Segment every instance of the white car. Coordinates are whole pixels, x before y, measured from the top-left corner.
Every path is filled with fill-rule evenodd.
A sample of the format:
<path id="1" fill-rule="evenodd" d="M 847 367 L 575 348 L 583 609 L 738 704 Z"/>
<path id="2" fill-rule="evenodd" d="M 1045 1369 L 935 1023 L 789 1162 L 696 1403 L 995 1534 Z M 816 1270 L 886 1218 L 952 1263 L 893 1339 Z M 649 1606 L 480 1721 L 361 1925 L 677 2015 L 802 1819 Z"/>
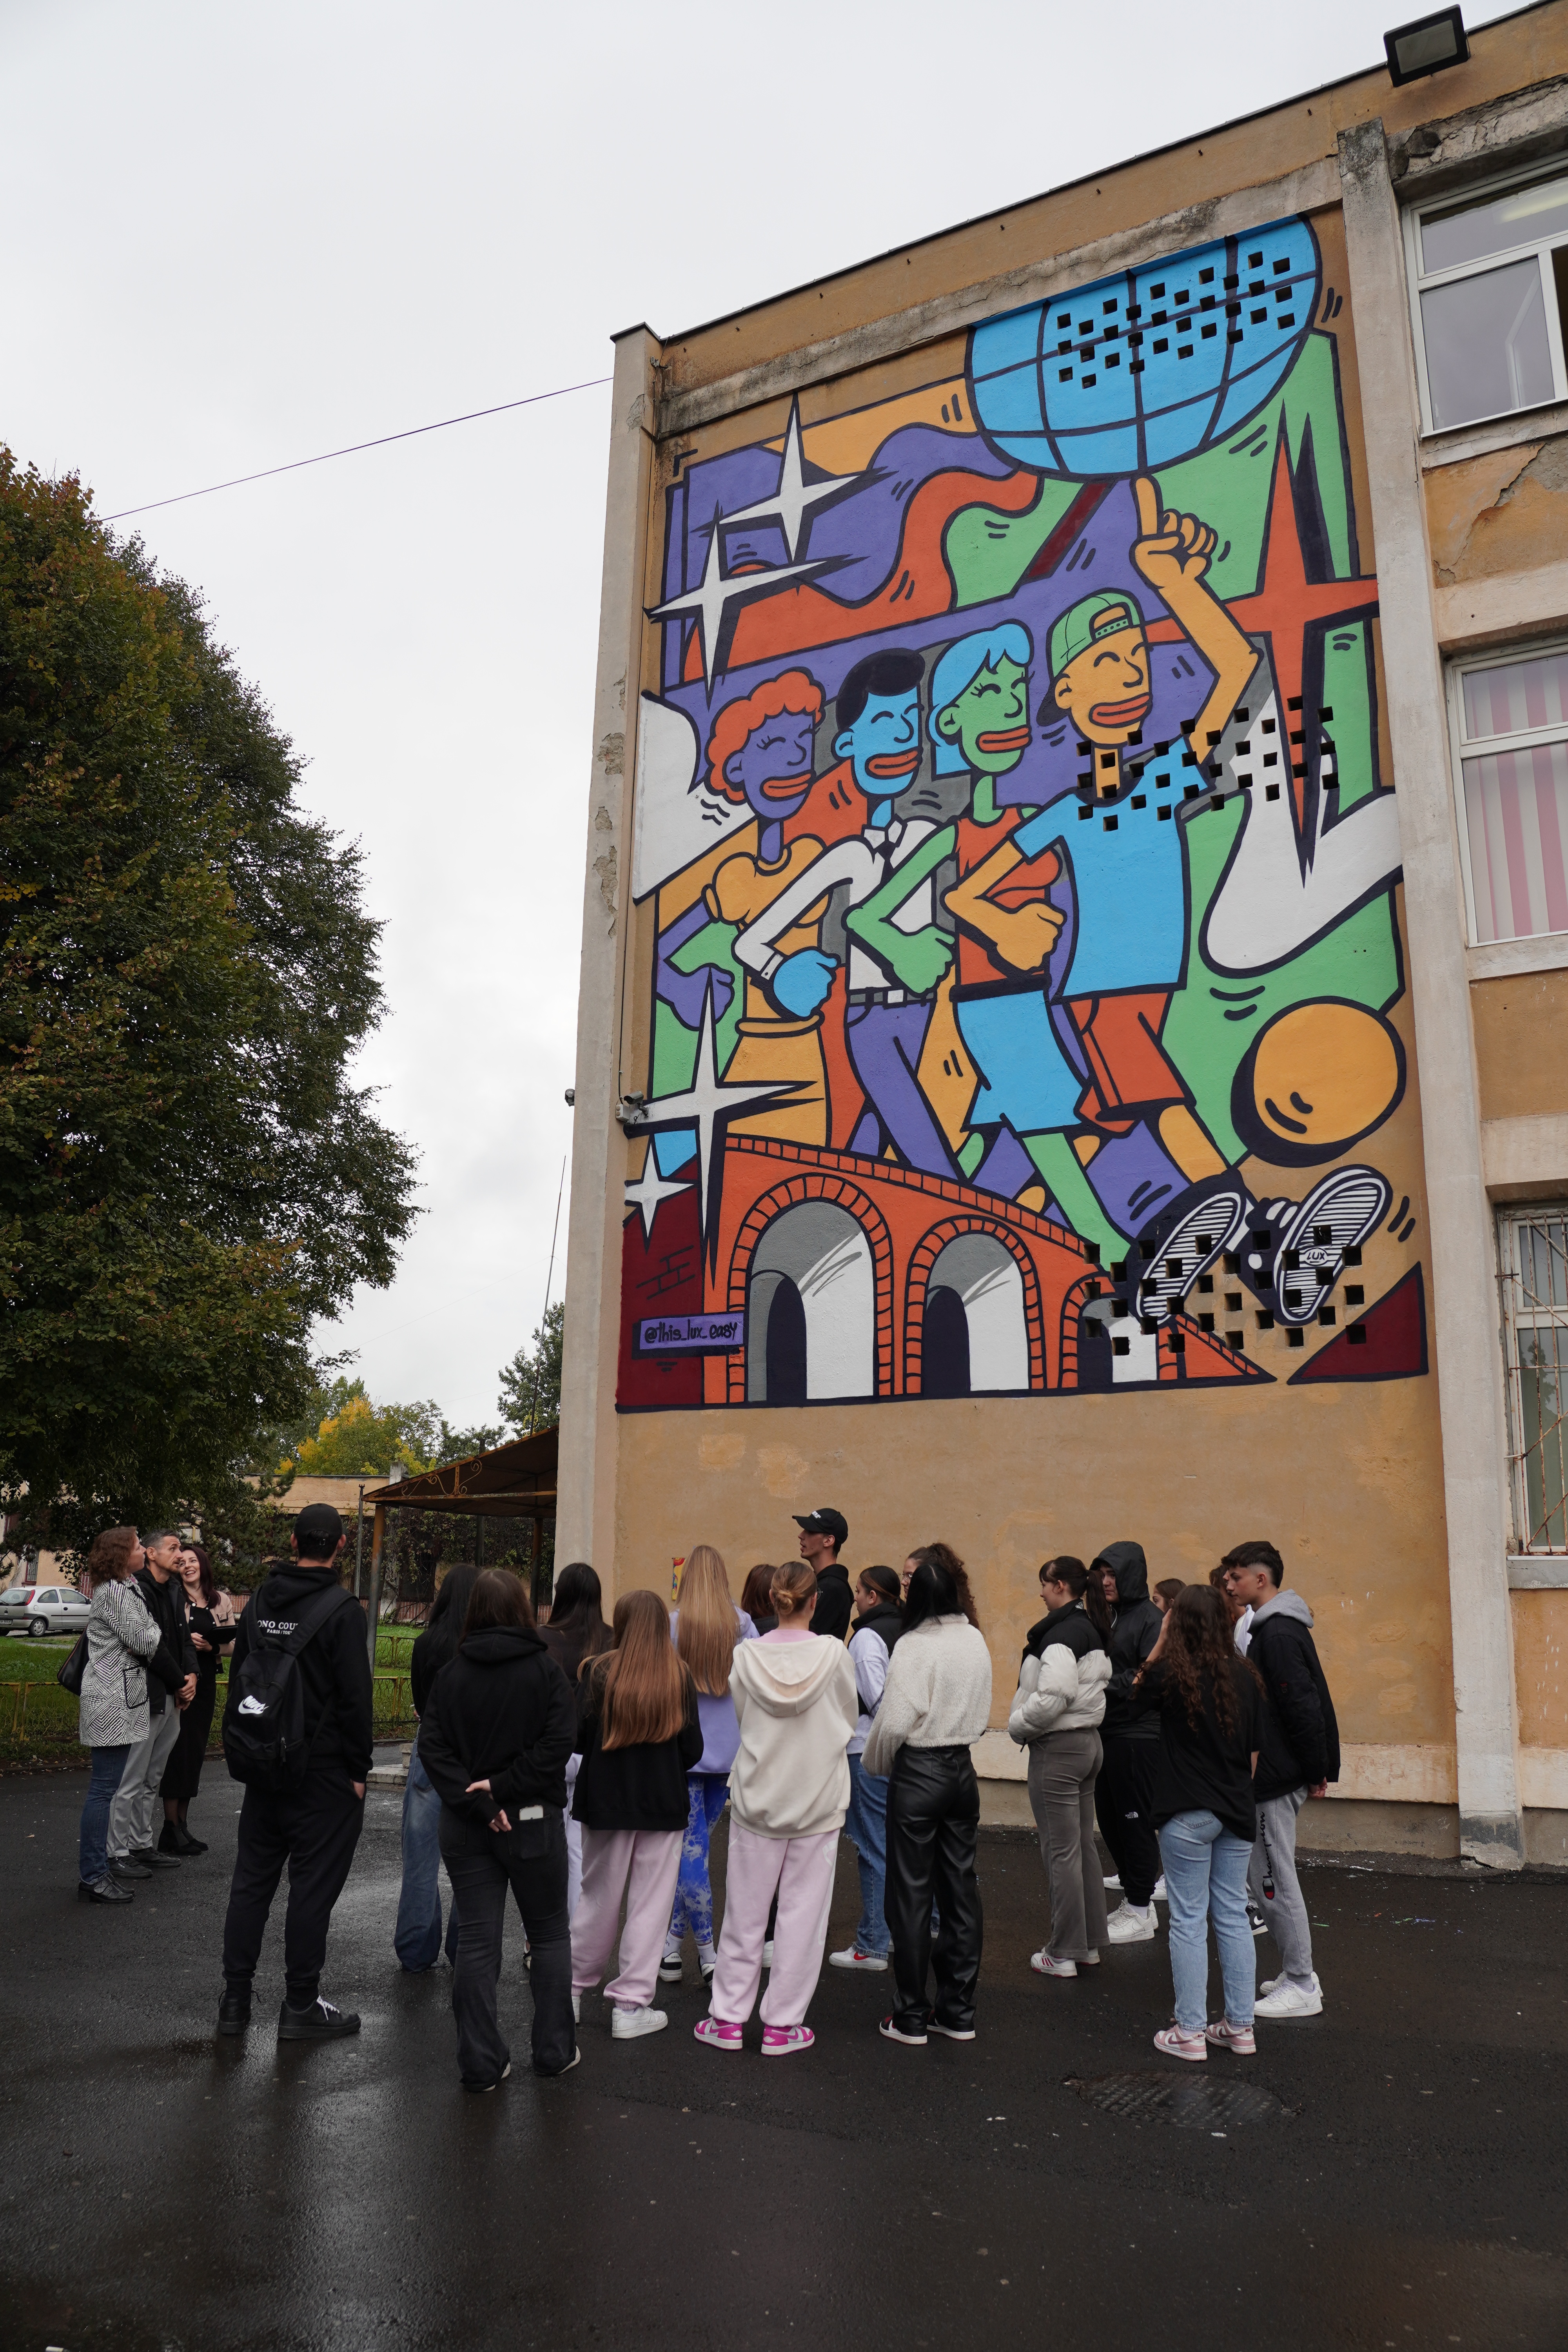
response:
<path id="1" fill-rule="evenodd" d="M 40 1638 L 52 1634 L 76 1634 L 86 1628 L 89 1612 L 89 1601 L 73 1587 L 17 1584 L 0 1593 L 0 1633 L 17 1633 Z"/>

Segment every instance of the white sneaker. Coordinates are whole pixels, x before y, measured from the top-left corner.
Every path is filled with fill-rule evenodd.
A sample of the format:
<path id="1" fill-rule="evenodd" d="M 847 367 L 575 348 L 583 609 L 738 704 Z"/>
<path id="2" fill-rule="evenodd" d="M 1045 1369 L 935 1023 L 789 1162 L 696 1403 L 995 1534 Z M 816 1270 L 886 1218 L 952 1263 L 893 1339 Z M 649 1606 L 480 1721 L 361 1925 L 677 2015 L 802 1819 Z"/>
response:
<path id="1" fill-rule="evenodd" d="M 661 1959 L 658 1972 L 658 1981 L 668 1983 L 677 1983 L 681 1982 L 683 1969 L 681 1949 L 678 1948 L 673 1950 L 667 1950 Z"/>
<path id="2" fill-rule="evenodd" d="M 1157 1880 L 1153 1889 L 1152 1900 L 1155 1902 L 1169 1902 L 1165 1879 L 1163 1874 Z"/>
<path id="3" fill-rule="evenodd" d="M 1258 1996 L 1262 1997 L 1271 1994 L 1284 1986 L 1289 1979 L 1282 1974 L 1273 1979 L 1260 1982 L 1257 1989 Z M 1315 1970 L 1312 1980 L 1314 1990 L 1321 1992 L 1321 1985 Z"/>
<path id="4" fill-rule="evenodd" d="M 626 2009 L 616 2006 L 612 2011 L 611 2029 L 613 2040 L 638 2038 L 666 2029 L 668 2021 L 667 2013 L 647 2006 Z"/>
<path id="5" fill-rule="evenodd" d="M 1112 1874 L 1104 1876 L 1103 1884 L 1106 1890 L 1121 1893 L 1122 1888 L 1122 1883 L 1119 1874 Z"/>
<path id="6" fill-rule="evenodd" d="M 763 1944 L 762 1958 L 762 1966 L 765 1969 L 771 1969 L 773 1963 L 773 1942 L 770 1939 Z"/>
<path id="7" fill-rule="evenodd" d="M 1032 1969 L 1042 1976 L 1076 1979 L 1079 1966 L 1072 1959 L 1058 1958 L 1044 1948 L 1031 1955 L 1030 1965 Z"/>
<path id="8" fill-rule="evenodd" d="M 1304 2018 L 1321 2014 L 1322 2000 L 1319 1980 L 1314 1971 L 1310 1993 L 1283 1978 L 1273 1980 L 1256 2003 L 1255 2015 L 1272 2020 Z"/>
<path id="9" fill-rule="evenodd" d="M 1156 1933 L 1157 1918 L 1152 1902 L 1142 1910 L 1124 1901 L 1110 1916 L 1108 1923 L 1108 1940 L 1114 1945 L 1138 1940 L 1152 1940 Z"/>
<path id="10" fill-rule="evenodd" d="M 881 1972 L 886 1972 L 889 1967 L 888 1956 L 867 1953 L 852 1943 L 850 1947 L 829 1955 L 830 1964 L 840 1969 Z"/>
<path id="11" fill-rule="evenodd" d="M 581 2021 L 581 1995 L 574 1991 L 572 1997 L 572 2004 L 574 2021 Z"/>

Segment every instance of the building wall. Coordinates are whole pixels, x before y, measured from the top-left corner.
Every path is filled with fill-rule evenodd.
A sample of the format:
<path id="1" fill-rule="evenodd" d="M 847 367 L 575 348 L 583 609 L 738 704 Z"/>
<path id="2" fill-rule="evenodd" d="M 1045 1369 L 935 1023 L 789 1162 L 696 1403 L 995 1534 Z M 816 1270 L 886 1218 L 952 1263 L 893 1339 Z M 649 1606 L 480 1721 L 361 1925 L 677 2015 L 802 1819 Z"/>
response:
<path id="1" fill-rule="evenodd" d="M 1341 1798 L 1307 1833 L 1450 1849 L 1468 1821 L 1518 1816 L 1517 1744 L 1533 1751 L 1533 1809 L 1568 1808 L 1555 1593 L 1505 1591 L 1500 1416 L 1495 1318 L 1481 1167 L 1521 1151 L 1517 1121 L 1567 1123 L 1560 1040 L 1567 973 L 1466 965 L 1441 717 L 1411 667 L 1408 590 L 1390 676 L 1377 540 L 1401 582 L 1414 530 L 1428 677 L 1440 643 L 1482 643 L 1559 561 L 1560 438 L 1415 453 L 1409 340 L 1379 289 L 1359 334 L 1356 294 L 1397 239 L 1394 183 L 1429 168 L 1433 86 L 1396 92 L 1372 74 L 679 337 L 620 341 L 587 910 L 577 1154 L 563 1431 L 563 1539 L 626 1583 L 662 1589 L 694 1540 L 718 1543 L 734 1572 L 794 1549 L 791 1513 L 831 1501 L 850 1519 L 852 1565 L 942 1536 L 971 1562 L 1003 1721 L 1042 1558 L 1136 1536 L 1158 1574 L 1201 1578 L 1232 1542 L 1268 1533 L 1313 1607 L 1347 1748 Z M 1441 90 L 1473 145 L 1510 97 L 1563 74 L 1568 11 L 1557 4 L 1485 32 Z M 1434 976 L 1440 962 L 1474 1017 L 1461 1037 Z M 1097 648 L 1122 664 L 1110 714 L 1095 680 Z M 982 1768 L 1006 1780 L 1016 1759 L 987 1741 Z"/>

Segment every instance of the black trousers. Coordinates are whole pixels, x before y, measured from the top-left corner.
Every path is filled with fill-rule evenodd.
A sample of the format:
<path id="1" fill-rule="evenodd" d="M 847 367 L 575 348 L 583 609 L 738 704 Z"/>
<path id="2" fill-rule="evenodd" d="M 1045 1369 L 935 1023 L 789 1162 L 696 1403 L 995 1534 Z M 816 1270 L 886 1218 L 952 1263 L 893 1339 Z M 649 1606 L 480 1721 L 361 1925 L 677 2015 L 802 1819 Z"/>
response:
<path id="1" fill-rule="evenodd" d="M 288 2000 L 296 2008 L 308 2007 L 317 1997 L 331 1911 L 347 1878 L 363 1826 L 365 1807 L 341 1767 L 309 1772 L 300 1791 L 281 1793 L 247 1784 L 239 1820 L 237 1851 L 224 1934 L 224 1973 L 229 1986 L 248 1990 L 255 1972 L 273 1898 L 286 1862 L 289 1882 L 284 1933 L 285 1978 Z"/>
<path id="2" fill-rule="evenodd" d="M 1140 1908 L 1147 1908 L 1161 1870 L 1159 1844 L 1152 1817 L 1152 1788 L 1161 1748 L 1159 1739 L 1113 1735 L 1102 1738 L 1103 1759 L 1094 1795 L 1097 1822 L 1121 1876 L 1125 1902 Z"/>
<path id="3" fill-rule="evenodd" d="M 975 1864 L 980 1795 L 969 1748 L 912 1748 L 899 1749 L 889 1784 L 887 1814 L 887 1869 L 884 1911 L 891 1937 L 896 1993 L 894 2021 L 902 2032 L 924 2032 L 933 2011 L 926 1997 L 928 1967 L 935 1973 L 935 2020 L 943 2025 L 972 2029 L 983 1938 L 983 1912 Z M 933 1894 L 941 1913 L 933 1948 L 931 1922 Z"/>
<path id="4" fill-rule="evenodd" d="M 546 1808 L 542 1820 L 517 1822 L 509 1832 L 495 1833 L 442 1806 L 439 1843 L 454 1891 L 458 1928 L 452 1995 L 460 2075 L 465 2086 L 479 2090 L 498 2081 L 510 2056 L 499 2023 L 497 1990 L 500 1969 L 507 1890 L 510 1885 L 530 1942 L 532 2003 L 531 2058 L 535 2073 L 556 2075 L 567 2066 L 576 2045 L 572 2004 L 572 1963 L 567 1903 L 567 1854 L 563 1816 L 557 1808 Z"/>

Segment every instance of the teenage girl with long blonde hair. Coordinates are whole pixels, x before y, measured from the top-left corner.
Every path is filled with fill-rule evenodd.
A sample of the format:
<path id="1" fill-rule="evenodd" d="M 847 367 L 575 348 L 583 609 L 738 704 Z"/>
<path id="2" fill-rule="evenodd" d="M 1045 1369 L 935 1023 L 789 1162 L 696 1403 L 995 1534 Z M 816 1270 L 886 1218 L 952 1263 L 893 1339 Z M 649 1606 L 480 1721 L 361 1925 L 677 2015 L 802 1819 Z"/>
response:
<path id="1" fill-rule="evenodd" d="M 680 1981 L 684 1935 L 692 1934 L 703 1983 L 710 1983 L 716 1961 L 710 1871 L 710 1837 L 726 1802 L 740 1730 L 730 1692 L 732 1658 L 738 1643 L 756 1638 L 756 1625 L 732 1600 L 725 1561 L 714 1548 L 698 1544 L 686 1559 L 670 1628 L 676 1649 L 695 1684 L 704 1739 L 702 1755 L 688 1780 L 688 1814 L 676 1892 L 658 1975 L 663 1982 Z"/>
<path id="2" fill-rule="evenodd" d="M 580 2014 L 581 1996 L 603 1979 L 614 1948 L 623 1896 L 626 1906 L 616 1975 L 605 1990 L 613 2003 L 612 2035 L 618 2040 L 654 2032 L 668 2025 L 667 2014 L 650 2006 L 665 1923 L 668 1918 L 688 1810 L 687 1776 L 702 1751 L 693 1677 L 670 1643 L 666 1610 L 655 1594 L 645 1590 L 626 1593 L 615 1605 L 611 1650 L 584 1663 L 578 1682 L 576 1750 L 582 1757 L 574 1800 L 574 1817 L 583 1827 L 583 1888 L 571 1924 L 574 2008 Z"/>

